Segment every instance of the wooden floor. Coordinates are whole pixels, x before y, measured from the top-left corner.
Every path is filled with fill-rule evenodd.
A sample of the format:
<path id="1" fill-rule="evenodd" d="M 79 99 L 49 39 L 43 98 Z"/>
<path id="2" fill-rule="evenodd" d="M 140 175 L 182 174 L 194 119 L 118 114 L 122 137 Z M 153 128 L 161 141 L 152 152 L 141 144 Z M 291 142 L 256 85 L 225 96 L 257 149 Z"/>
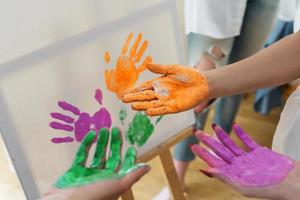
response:
<path id="1" fill-rule="evenodd" d="M 205 168 L 206 166 L 201 160 L 196 159 L 191 165 L 187 173 L 186 179 L 188 199 L 194 200 L 198 199 L 211 200 L 225 200 L 248 199 L 242 197 L 237 193 L 222 183 L 214 179 L 205 177 L 197 170 L 200 168 Z M 279 119 L 280 109 L 276 109 L 267 117 L 254 113 L 253 108 L 253 94 L 245 98 L 243 102 L 236 121 L 238 123 L 254 137 L 257 142 L 269 147 L 271 146 L 272 139 L 277 123 Z M 0 199 L 20 200 L 25 198 L 20 185 L 16 176 L 11 170 L 7 159 L 4 152 L 4 146 L 0 137 Z M 151 172 L 144 177 L 133 187 L 135 198 L 138 200 L 150 200 L 165 186 L 165 182 L 162 173 L 160 164 L 158 159 L 154 159 L 149 163 L 152 168 Z M 213 133 L 210 127 L 213 114 L 211 111 L 205 130 L 207 133 Z"/>

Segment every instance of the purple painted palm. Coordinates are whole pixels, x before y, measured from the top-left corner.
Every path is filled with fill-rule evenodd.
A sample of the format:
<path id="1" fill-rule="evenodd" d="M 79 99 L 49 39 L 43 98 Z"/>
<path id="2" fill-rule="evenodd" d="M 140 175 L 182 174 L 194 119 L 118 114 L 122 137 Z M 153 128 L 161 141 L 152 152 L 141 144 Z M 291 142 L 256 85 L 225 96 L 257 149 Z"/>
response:
<path id="1" fill-rule="evenodd" d="M 51 128 L 56 129 L 72 132 L 74 131 L 74 137 L 66 136 L 68 137 L 57 137 L 50 139 L 54 143 L 60 143 L 73 142 L 75 137 L 76 142 L 80 142 L 90 130 L 94 130 L 97 134 L 102 127 L 111 128 L 111 118 L 110 114 L 106 108 L 102 107 L 102 97 L 103 99 L 102 93 L 100 89 L 96 89 L 95 92 L 95 96 L 94 96 L 96 100 L 101 106 L 91 117 L 89 113 L 82 112 L 75 106 L 67 102 L 63 101 L 58 101 L 58 106 L 62 109 L 75 115 L 77 119 L 61 113 L 55 112 L 50 113 L 51 117 L 55 119 L 62 121 L 60 122 L 52 121 L 49 125 Z"/>

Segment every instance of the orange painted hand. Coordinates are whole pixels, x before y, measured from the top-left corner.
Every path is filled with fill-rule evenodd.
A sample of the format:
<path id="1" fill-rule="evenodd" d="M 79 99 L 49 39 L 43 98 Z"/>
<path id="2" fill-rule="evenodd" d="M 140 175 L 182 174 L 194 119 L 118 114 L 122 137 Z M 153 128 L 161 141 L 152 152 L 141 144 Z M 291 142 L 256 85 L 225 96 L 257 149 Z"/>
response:
<path id="1" fill-rule="evenodd" d="M 105 70 L 105 78 L 107 89 L 113 92 L 120 98 L 125 90 L 133 86 L 136 82 L 138 78 L 140 73 L 146 69 L 146 63 L 150 63 L 152 60 L 150 56 L 147 56 L 139 67 L 136 67 L 137 63 L 139 62 L 145 51 L 148 45 L 148 41 L 146 39 L 138 50 L 138 47 L 142 39 L 142 34 L 139 34 L 133 45 L 130 50 L 130 52 L 128 52 L 129 45 L 131 40 L 133 36 L 133 33 L 130 33 L 126 40 L 122 50 L 121 54 L 118 58 L 117 63 L 115 69 L 109 70 Z M 105 54 L 105 61 L 109 64 L 110 57 L 108 51 Z"/>
<path id="2" fill-rule="evenodd" d="M 192 108 L 202 100 L 207 99 L 209 92 L 206 77 L 194 68 L 186 67 L 178 65 L 169 65 L 147 64 L 147 68 L 154 73 L 163 74 L 163 76 L 144 83 L 137 87 L 127 90 L 122 97 L 124 103 L 132 103 L 132 108 L 136 110 L 144 110 L 148 115 L 153 116 L 165 114 L 181 112 Z"/>

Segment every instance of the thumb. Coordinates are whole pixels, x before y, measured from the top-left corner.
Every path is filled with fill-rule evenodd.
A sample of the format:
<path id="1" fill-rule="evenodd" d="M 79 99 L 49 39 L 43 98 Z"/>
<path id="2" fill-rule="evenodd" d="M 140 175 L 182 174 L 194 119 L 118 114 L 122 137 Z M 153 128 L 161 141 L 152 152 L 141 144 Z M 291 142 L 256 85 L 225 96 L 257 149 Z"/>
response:
<path id="1" fill-rule="evenodd" d="M 148 165 L 141 165 L 135 169 L 127 175 L 121 180 L 121 184 L 123 188 L 127 189 L 129 188 L 135 183 L 143 176 L 150 171 L 150 166 Z"/>
<path id="2" fill-rule="evenodd" d="M 149 63 L 145 65 L 151 72 L 155 73 L 168 75 L 171 74 L 176 74 L 176 73 L 178 70 L 178 66 L 174 65 L 165 65 Z"/>

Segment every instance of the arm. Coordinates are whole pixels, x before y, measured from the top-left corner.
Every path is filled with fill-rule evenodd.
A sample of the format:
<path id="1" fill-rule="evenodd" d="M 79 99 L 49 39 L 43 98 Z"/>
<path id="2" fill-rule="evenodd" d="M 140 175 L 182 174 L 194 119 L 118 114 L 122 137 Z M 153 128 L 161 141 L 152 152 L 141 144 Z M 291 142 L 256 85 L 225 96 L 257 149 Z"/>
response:
<path id="1" fill-rule="evenodd" d="M 300 31 L 283 39 L 271 46 L 261 51 L 246 59 L 230 65 L 226 67 L 208 71 L 203 73 L 206 77 L 208 82 L 210 94 L 210 98 L 225 96 L 246 92 L 261 88 L 283 84 L 294 80 L 300 77 Z"/>
<path id="2" fill-rule="evenodd" d="M 132 103 L 132 108 L 136 110 L 143 110 L 150 116 L 166 114 L 181 112 L 193 108 L 200 102 L 209 99 L 223 96 L 227 96 L 245 92 L 257 89 L 264 87 L 273 86 L 289 82 L 300 77 L 300 31 L 286 38 L 250 57 L 241 61 L 225 67 L 203 72 L 202 73 L 193 68 L 176 65 L 147 64 L 147 68 L 154 73 L 161 74 L 162 76 L 150 81 L 145 82 L 138 86 L 130 89 L 125 92 L 122 98 L 125 103 Z"/>

